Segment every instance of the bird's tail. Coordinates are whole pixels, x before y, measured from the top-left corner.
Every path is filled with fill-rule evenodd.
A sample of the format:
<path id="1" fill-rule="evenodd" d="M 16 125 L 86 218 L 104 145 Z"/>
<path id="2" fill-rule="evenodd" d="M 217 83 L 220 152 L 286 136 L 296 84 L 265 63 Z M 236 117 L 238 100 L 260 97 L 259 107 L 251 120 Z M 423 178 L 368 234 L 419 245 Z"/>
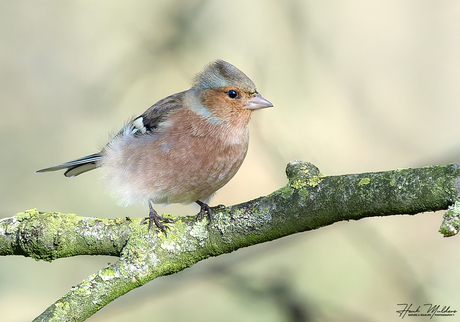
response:
<path id="1" fill-rule="evenodd" d="M 98 163 L 102 157 L 102 153 L 96 153 L 91 155 L 90 155 L 71 161 L 55 166 L 42 169 L 36 171 L 36 173 L 55 171 L 59 170 L 66 169 L 64 175 L 67 177 L 73 177 L 83 173 L 94 169 L 98 167 Z"/>

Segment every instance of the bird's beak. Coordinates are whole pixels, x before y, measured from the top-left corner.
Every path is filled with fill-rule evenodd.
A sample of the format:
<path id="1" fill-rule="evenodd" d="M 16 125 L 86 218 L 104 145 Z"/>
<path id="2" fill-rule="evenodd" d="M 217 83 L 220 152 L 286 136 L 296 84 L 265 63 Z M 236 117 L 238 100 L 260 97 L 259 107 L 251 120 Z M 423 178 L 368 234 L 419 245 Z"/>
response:
<path id="1" fill-rule="evenodd" d="M 254 110 L 270 107 L 274 106 L 271 103 L 260 95 L 261 94 L 256 94 L 255 96 L 250 99 L 245 107 L 245 108 L 250 110 Z"/>

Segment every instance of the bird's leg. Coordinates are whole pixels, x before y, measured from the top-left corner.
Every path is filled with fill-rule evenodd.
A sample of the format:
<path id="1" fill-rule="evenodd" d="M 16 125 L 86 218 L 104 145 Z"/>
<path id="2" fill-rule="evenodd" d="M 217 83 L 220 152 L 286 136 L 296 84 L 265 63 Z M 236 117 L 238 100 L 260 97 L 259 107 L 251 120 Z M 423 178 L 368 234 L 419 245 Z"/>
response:
<path id="1" fill-rule="evenodd" d="M 202 219 L 203 215 L 206 213 L 209 220 L 209 226 L 212 222 L 212 211 L 211 207 L 207 204 L 199 200 L 196 200 L 198 201 L 194 201 L 201 207 L 200 211 L 197 216 L 197 221 Z"/>
<path id="2" fill-rule="evenodd" d="M 148 225 L 149 230 L 151 230 L 154 222 L 156 226 L 163 231 L 165 231 L 170 228 L 169 227 L 162 224 L 162 222 L 166 222 L 170 223 L 175 221 L 174 220 L 169 218 L 165 218 L 161 216 L 154 210 L 152 205 L 150 201 L 149 204 L 149 210 L 150 208 L 149 215 L 149 227 Z"/>

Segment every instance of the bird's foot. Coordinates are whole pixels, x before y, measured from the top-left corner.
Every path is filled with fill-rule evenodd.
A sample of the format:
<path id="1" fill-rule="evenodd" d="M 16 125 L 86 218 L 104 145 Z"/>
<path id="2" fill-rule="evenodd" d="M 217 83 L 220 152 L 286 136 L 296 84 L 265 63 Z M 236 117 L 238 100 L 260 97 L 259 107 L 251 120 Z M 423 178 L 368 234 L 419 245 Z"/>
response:
<path id="1" fill-rule="evenodd" d="M 211 225 L 212 221 L 212 210 L 213 208 L 217 208 L 220 209 L 225 208 L 225 206 L 220 204 L 216 207 L 211 207 L 207 204 L 199 200 L 196 201 L 196 202 L 200 207 L 201 208 L 197 216 L 197 221 L 201 220 L 206 213 L 209 221 L 209 224 L 207 225 Z"/>
<path id="2" fill-rule="evenodd" d="M 173 219 L 160 216 L 153 208 L 151 204 L 149 204 L 149 210 L 150 208 L 149 215 L 149 223 L 148 227 L 150 231 L 151 230 L 154 224 L 161 230 L 166 233 L 166 230 L 170 229 L 170 227 L 163 224 L 164 223 L 173 223 L 174 221 Z"/>
<path id="3" fill-rule="evenodd" d="M 196 203 L 200 206 L 200 210 L 197 216 L 197 221 L 201 220 L 206 213 L 209 221 L 209 224 L 207 225 L 211 225 L 212 221 L 212 211 L 211 207 L 207 204 L 199 200 L 197 200 Z"/>

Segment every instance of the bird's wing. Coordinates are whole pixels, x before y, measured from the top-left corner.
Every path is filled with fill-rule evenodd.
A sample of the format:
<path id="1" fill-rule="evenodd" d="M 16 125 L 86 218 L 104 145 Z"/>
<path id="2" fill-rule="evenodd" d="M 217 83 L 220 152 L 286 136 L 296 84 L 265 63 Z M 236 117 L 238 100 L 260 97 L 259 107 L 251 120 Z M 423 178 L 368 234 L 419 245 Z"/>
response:
<path id="1" fill-rule="evenodd" d="M 133 120 L 128 126 L 131 126 L 132 134 L 139 135 L 147 133 L 154 133 L 163 121 L 166 121 L 170 113 L 184 107 L 184 96 L 185 92 L 181 92 L 167 97 L 159 101 L 153 105 L 148 109 L 141 115 Z"/>
<path id="2" fill-rule="evenodd" d="M 183 107 L 183 97 L 185 92 L 181 92 L 170 96 L 163 99 L 154 104 L 141 115 L 134 119 L 121 129 L 115 137 L 126 135 L 127 133 L 136 137 L 146 134 L 150 134 L 154 132 L 173 110 L 177 110 Z M 104 151 L 93 154 L 55 166 L 50 167 L 38 170 L 37 173 L 47 172 L 67 169 L 64 175 L 67 177 L 73 177 L 96 168 L 100 165 L 99 163 L 103 157 Z"/>

